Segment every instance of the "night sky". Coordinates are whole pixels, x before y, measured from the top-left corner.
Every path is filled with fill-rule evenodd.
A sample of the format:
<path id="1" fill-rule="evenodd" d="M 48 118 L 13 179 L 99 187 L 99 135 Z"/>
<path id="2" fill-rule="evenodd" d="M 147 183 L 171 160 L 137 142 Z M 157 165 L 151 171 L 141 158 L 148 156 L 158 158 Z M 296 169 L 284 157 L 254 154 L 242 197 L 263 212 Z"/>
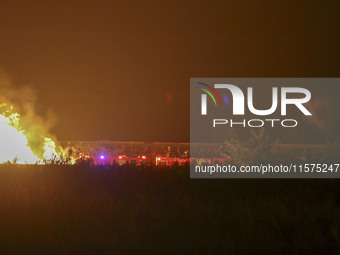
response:
<path id="1" fill-rule="evenodd" d="M 122 141 L 189 141 L 189 77 L 340 77 L 340 1 L 145 1 L 12 1 L 1 0 L 0 5 L 0 67 L 11 76 L 16 86 L 29 86 L 37 94 L 37 113 L 44 115 L 52 110 L 58 118 L 52 130 L 60 140 L 84 140 L 107 139 Z"/>

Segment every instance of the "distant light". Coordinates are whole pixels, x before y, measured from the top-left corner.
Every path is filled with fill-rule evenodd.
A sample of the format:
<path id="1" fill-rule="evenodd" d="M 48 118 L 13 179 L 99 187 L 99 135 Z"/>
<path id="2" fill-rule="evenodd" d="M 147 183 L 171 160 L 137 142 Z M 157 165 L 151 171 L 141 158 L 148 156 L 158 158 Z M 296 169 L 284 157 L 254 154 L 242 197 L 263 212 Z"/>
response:
<path id="1" fill-rule="evenodd" d="M 159 160 L 161 160 L 161 158 L 156 158 Z"/>
<path id="2" fill-rule="evenodd" d="M 146 159 L 146 156 L 142 156 L 143 159 Z"/>
<path id="3" fill-rule="evenodd" d="M 122 159 L 122 156 L 119 156 L 119 159 Z"/>
<path id="4" fill-rule="evenodd" d="M 101 154 L 100 159 L 104 159 L 105 157 L 106 156 L 102 155 Z"/>

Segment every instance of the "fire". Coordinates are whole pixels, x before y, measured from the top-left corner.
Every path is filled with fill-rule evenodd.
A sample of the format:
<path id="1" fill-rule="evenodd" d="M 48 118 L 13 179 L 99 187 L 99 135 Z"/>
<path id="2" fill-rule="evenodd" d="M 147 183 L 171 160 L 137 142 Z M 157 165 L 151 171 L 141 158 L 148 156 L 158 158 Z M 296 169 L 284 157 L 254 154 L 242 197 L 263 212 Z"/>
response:
<path id="1" fill-rule="evenodd" d="M 28 130 L 23 127 L 20 114 L 16 113 L 13 106 L 4 103 L 0 105 L 0 163 L 9 162 L 14 162 L 20 164 L 34 164 L 36 163 L 43 164 L 46 160 L 50 160 L 58 156 L 55 143 L 50 137 L 41 137 L 44 139 L 35 139 L 31 136 L 38 135 L 28 131 Z M 40 136 L 43 134 L 37 134 Z"/>

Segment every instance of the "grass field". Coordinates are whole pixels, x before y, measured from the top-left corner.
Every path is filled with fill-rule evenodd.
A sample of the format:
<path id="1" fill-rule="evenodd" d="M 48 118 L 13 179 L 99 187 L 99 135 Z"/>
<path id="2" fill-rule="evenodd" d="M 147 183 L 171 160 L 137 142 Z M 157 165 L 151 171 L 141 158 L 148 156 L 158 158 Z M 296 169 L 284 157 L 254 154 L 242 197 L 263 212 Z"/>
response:
<path id="1" fill-rule="evenodd" d="M 0 254 L 340 254 L 340 182 L 336 180 L 199 180 L 189 179 L 189 167 L 164 168 L 138 167 L 125 166 L 120 168 L 80 166 L 34 166 L 0 165 Z"/>

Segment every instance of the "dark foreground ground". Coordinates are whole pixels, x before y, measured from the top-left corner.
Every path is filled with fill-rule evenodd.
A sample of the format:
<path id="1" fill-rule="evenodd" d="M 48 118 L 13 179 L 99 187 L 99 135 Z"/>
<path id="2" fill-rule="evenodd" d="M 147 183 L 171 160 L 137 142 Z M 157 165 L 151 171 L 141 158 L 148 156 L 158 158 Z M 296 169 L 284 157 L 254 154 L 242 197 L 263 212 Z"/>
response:
<path id="1" fill-rule="evenodd" d="M 113 169 L 103 167 L 65 166 L 25 166 L 1 165 L 0 170 L 0 254 L 201 254 L 340 254 L 340 182 L 336 180 L 197 180 L 189 179 L 189 167 L 183 167 L 163 169 L 127 167 Z"/>

